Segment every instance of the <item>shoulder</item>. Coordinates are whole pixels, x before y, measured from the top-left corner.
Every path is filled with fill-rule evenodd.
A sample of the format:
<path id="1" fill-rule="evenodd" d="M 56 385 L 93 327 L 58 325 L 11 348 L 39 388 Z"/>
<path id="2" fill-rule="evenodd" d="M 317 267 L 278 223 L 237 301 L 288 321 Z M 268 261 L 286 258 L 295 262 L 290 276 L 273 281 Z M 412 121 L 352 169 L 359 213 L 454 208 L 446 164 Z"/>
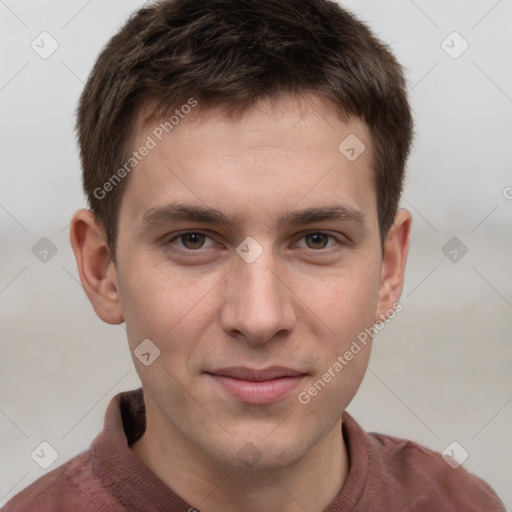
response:
<path id="1" fill-rule="evenodd" d="M 440 453 L 425 447 L 415 442 L 377 433 L 366 434 L 372 447 L 373 465 L 380 470 L 380 478 L 384 492 L 401 492 L 404 500 L 404 510 L 423 510 L 435 506 L 437 510 L 445 512 L 463 510 L 470 512 L 475 511 L 504 512 L 505 508 L 488 484 L 459 465 L 449 464 Z"/>
<path id="2" fill-rule="evenodd" d="M 29 510 L 36 510 L 40 512 L 61 512 L 72 510 L 79 512 L 83 510 L 96 510 L 95 504 L 90 500 L 90 495 L 87 491 L 88 486 L 94 487 L 94 479 L 91 466 L 91 459 L 89 451 L 85 451 L 33 482 L 14 497 L 2 508 L 2 512 L 25 512 Z"/>

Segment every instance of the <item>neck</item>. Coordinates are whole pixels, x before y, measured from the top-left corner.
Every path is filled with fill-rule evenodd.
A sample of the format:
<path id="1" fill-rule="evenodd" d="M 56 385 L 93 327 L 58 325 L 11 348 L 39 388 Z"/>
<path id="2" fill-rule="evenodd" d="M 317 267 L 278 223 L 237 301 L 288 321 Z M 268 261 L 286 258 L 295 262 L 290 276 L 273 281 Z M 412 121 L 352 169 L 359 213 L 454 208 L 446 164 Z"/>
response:
<path id="1" fill-rule="evenodd" d="M 145 433 L 131 448 L 134 454 L 159 478 L 181 498 L 204 512 L 212 512 L 220 510 L 227 512 L 260 512 L 264 510 L 270 512 L 320 512 L 326 509 L 335 499 L 344 484 L 348 471 L 348 456 L 343 438 L 340 419 L 326 436 L 310 450 L 305 457 L 292 466 L 275 470 L 249 471 L 239 471 L 220 464 L 202 453 L 194 452 L 186 439 L 178 439 L 174 436 L 160 435 L 161 431 L 149 421 Z"/>

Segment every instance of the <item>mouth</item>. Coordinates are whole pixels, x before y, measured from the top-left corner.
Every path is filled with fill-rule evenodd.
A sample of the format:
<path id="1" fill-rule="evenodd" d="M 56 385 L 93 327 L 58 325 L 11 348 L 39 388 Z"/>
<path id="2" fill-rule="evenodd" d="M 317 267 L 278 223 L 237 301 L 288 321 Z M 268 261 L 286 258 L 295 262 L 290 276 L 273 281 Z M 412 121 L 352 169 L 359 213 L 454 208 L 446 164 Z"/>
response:
<path id="1" fill-rule="evenodd" d="M 263 369 L 255 369 L 240 367 L 224 368 L 205 373 L 220 387 L 222 391 L 238 401 L 254 405 L 261 405 L 274 403 L 284 398 L 292 392 L 295 388 L 299 386 L 307 374 L 290 368 L 274 366 Z"/>

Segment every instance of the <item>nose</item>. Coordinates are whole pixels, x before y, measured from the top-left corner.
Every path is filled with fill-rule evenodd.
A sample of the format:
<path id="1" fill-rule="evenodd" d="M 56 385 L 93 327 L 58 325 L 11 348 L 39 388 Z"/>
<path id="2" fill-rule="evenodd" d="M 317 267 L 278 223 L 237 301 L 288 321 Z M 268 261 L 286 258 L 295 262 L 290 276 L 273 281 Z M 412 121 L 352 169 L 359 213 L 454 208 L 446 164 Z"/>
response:
<path id="1" fill-rule="evenodd" d="M 221 328 L 229 335 L 254 344 L 263 344 L 277 338 L 287 337 L 293 330 L 297 321 L 296 311 L 294 307 L 294 295 L 274 262 L 270 250 L 265 252 L 256 260 L 249 264 L 241 258 L 237 260 L 233 269 L 226 277 L 227 281 L 225 285 L 225 298 L 220 316 Z"/>

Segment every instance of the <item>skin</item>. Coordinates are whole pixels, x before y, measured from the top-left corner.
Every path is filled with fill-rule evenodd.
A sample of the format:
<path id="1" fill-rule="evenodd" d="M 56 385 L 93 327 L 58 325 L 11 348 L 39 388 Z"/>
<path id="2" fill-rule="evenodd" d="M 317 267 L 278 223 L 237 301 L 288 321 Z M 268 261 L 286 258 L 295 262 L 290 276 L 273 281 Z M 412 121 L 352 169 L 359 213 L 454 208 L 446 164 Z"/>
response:
<path id="1" fill-rule="evenodd" d="M 147 413 L 147 431 L 130 449 L 165 483 L 191 505 L 204 511 L 323 511 L 339 494 L 349 470 L 347 453 L 341 430 L 341 415 L 354 396 L 366 371 L 371 343 L 358 354 L 306 406 L 298 401 L 299 393 L 311 387 L 364 330 L 388 314 L 401 295 L 412 215 L 399 209 L 382 251 L 379 238 L 376 198 L 371 166 L 372 145 L 366 125 L 359 119 L 340 121 L 327 101 L 313 95 L 301 104 L 289 96 L 278 99 L 273 109 L 268 102 L 261 102 L 235 121 L 219 108 L 189 115 L 151 150 L 130 176 L 121 204 L 116 264 L 111 261 L 104 233 L 89 210 L 79 210 L 72 219 L 71 240 L 83 286 L 98 316 L 111 324 L 126 322 L 131 355 L 143 339 L 149 339 L 160 349 L 160 356 L 148 367 L 133 357 L 144 391 Z M 207 372 L 224 367 L 241 366 L 259 369 L 277 364 L 305 373 L 296 388 L 273 404 L 251 405 L 232 398 Z M 143 215 L 152 208 L 178 203 L 217 210 L 239 219 L 231 226 L 188 220 L 169 220 L 143 226 Z M 276 222 L 281 215 L 312 207 L 319 208 L 338 205 L 360 213 L 360 219 L 333 219 L 295 225 Z M 367 148 L 355 161 L 349 161 L 337 147 L 350 134 L 355 134 Z M 133 129 L 132 149 L 141 147 L 156 125 L 144 125 L 147 109 L 141 109 Z M 263 252 L 252 264 L 245 261 L 235 250 L 247 236 L 256 240 Z M 199 232 L 199 236 L 177 237 L 184 230 Z"/>

